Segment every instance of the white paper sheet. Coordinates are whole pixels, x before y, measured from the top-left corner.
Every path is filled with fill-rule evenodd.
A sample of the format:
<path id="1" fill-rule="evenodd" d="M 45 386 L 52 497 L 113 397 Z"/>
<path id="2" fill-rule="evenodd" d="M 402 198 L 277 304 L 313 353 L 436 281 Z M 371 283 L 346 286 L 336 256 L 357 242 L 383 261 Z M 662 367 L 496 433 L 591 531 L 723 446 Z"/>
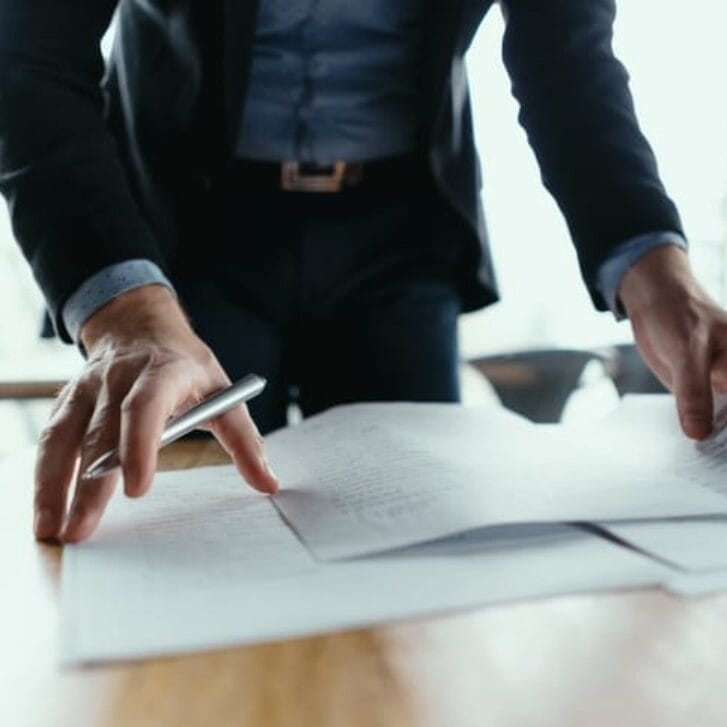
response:
<path id="1" fill-rule="evenodd" d="M 88 542 L 64 549 L 61 597 L 61 658 L 67 664 L 148 657 L 299 636 L 523 598 L 578 591 L 618 588 L 660 582 L 671 575 L 669 570 L 651 560 L 579 530 L 559 525 L 497 528 L 361 560 L 317 564 L 279 516 L 270 500 L 245 488 L 230 467 L 217 467 L 159 475 L 150 494 L 138 502 L 115 497 L 97 535 Z"/>
<path id="2" fill-rule="evenodd" d="M 715 433 L 702 443 L 690 440 L 682 433 L 678 420 L 674 398 L 669 395 L 637 395 L 625 397 L 616 409 L 594 427 L 594 435 L 623 461 L 628 464 L 638 462 L 652 470 L 655 475 L 666 477 L 675 474 L 701 487 L 718 493 L 727 494 L 727 478 L 723 477 L 727 463 L 727 398 L 721 396 L 716 399 Z"/>
<path id="3" fill-rule="evenodd" d="M 724 397 L 717 400 L 715 434 L 703 443 L 696 444 L 686 439 L 679 427 L 674 399 L 666 395 L 627 396 L 618 408 L 595 428 L 594 436 L 598 437 L 616 452 L 624 452 L 627 457 L 637 456 L 650 466 L 657 482 L 663 474 L 675 472 L 694 486 L 716 492 L 727 493 L 727 430 L 724 426 L 726 410 Z M 727 517 L 716 515 L 707 517 L 682 517 L 666 520 L 599 523 L 603 528 L 636 547 L 686 571 L 702 571 L 714 569 L 727 569 Z"/>
<path id="4" fill-rule="evenodd" d="M 628 457 L 610 448 L 597 449 L 598 439 L 537 427 L 498 407 L 474 409 L 444 404 L 360 404 L 337 408 L 268 437 L 268 452 L 284 486 L 275 500 L 282 513 L 319 559 L 330 560 L 354 557 L 426 541 L 483 526 L 528 522 L 584 521 L 727 513 L 727 495 L 661 469 L 655 479 L 651 465 L 639 457 Z"/>
<path id="5" fill-rule="evenodd" d="M 683 574 L 667 580 L 664 586 L 667 590 L 675 594 L 686 597 L 693 597 L 704 596 L 720 592 L 727 591 L 727 571 L 724 570 L 720 571 L 716 571 L 697 573 Z"/>
<path id="6" fill-rule="evenodd" d="M 618 523 L 611 522 L 599 524 L 606 530 L 626 542 L 680 569 L 693 572 L 723 569 L 727 569 L 727 516 L 709 516 L 697 518 L 677 518 L 666 520 L 659 520 Z"/>

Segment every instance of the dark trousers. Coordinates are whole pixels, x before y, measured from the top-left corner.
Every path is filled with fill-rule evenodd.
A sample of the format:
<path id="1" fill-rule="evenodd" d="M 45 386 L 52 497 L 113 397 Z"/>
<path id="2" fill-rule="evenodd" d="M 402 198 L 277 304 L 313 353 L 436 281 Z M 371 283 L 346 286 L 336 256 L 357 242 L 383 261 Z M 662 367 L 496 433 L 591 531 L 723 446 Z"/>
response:
<path id="1" fill-rule="evenodd" d="M 295 400 L 306 417 L 337 404 L 361 401 L 456 401 L 460 398 L 457 371 L 457 321 L 461 302 L 454 282 L 466 235 L 458 218 L 436 191 L 425 172 L 412 162 L 411 174 L 390 182 L 383 180 L 334 194 L 283 192 L 248 171 L 232 168 L 219 186 L 221 231 L 179 286 L 182 299 L 200 336 L 210 345 L 233 380 L 253 371 L 267 378 L 267 390 L 250 404 L 250 412 L 263 433 L 285 425 L 288 405 Z"/>

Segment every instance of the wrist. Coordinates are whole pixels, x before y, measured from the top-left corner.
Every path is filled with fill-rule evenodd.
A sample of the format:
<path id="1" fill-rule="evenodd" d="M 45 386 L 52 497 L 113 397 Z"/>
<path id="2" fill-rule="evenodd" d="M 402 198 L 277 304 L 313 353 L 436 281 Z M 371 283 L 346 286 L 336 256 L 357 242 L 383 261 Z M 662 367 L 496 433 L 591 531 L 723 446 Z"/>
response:
<path id="1" fill-rule="evenodd" d="M 618 298 L 631 318 L 655 306 L 668 302 L 672 305 L 679 299 L 707 298 L 706 294 L 692 272 L 687 254 L 676 246 L 668 245 L 652 250 L 637 261 L 625 274 L 618 289 Z"/>
<path id="2" fill-rule="evenodd" d="M 88 353 L 105 345 L 120 345 L 129 344 L 145 339 L 168 338 L 176 333 L 193 334 L 191 327 L 174 293 L 165 286 L 156 283 L 135 288 L 118 296 L 103 306 L 85 321 L 80 331 L 80 340 Z"/>

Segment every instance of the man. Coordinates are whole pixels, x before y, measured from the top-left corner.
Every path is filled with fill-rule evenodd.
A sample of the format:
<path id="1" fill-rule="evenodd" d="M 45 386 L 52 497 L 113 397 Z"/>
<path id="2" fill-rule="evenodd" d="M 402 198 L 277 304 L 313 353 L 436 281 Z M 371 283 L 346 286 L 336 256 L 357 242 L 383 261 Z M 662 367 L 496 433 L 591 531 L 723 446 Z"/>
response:
<path id="1" fill-rule="evenodd" d="M 117 5 L 116 0 L 0 0 L 0 184 L 9 201 L 16 236 L 39 281 L 60 337 L 80 344 L 89 357 L 83 373 L 63 391 L 40 443 L 37 466 L 35 535 L 41 539 L 83 540 L 95 529 L 114 487 L 115 474 L 93 483 L 78 481 L 70 508 L 66 502 L 75 471 L 118 444 L 126 495 L 141 496 L 151 485 L 160 433 L 168 417 L 250 370 L 268 377 L 271 386 L 258 402 L 213 421 L 211 428 L 249 483 L 265 493 L 276 489 L 253 418 L 263 432 L 283 424 L 292 386 L 306 415 L 343 401 L 373 399 L 456 400 L 456 315 L 497 299 L 482 218 L 463 55 L 491 0 L 297 0 L 122 0 L 115 46 L 105 77 L 98 45 Z M 690 271 L 678 215 L 658 179 L 654 157 L 635 120 L 625 72 L 611 52 L 614 0 L 507 0 L 504 57 L 544 179 L 567 219 L 595 306 L 628 316 L 647 363 L 676 396 L 685 435 L 703 438 L 711 429 L 712 390 L 725 387 L 727 317 L 705 294 Z"/>

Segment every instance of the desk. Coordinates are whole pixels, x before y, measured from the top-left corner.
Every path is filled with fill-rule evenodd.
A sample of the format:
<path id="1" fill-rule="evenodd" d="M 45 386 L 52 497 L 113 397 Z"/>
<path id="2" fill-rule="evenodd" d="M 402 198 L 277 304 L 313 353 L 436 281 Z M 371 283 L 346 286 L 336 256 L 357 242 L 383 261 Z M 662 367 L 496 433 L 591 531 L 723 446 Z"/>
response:
<path id="1" fill-rule="evenodd" d="M 53 399 L 68 380 L 77 375 L 83 363 L 83 358 L 74 347 L 65 346 L 56 340 L 38 341 L 32 349 L 13 355 L 0 357 L 0 399 Z"/>
<path id="2" fill-rule="evenodd" d="M 389 625 L 365 630 L 177 658 L 62 672 L 55 665 L 60 549 L 35 544 L 30 535 L 32 454 L 28 453 L 0 467 L 0 725 L 10 727 L 233 727 L 455 727 L 496 725 L 500 727 L 665 727 L 689 725 L 724 727 L 727 718 L 727 597 L 683 602 L 655 590 L 597 595 L 571 596 L 487 608 L 475 613 Z M 182 442 L 164 451 L 164 468 L 220 463 L 226 458 L 212 442 Z"/>

